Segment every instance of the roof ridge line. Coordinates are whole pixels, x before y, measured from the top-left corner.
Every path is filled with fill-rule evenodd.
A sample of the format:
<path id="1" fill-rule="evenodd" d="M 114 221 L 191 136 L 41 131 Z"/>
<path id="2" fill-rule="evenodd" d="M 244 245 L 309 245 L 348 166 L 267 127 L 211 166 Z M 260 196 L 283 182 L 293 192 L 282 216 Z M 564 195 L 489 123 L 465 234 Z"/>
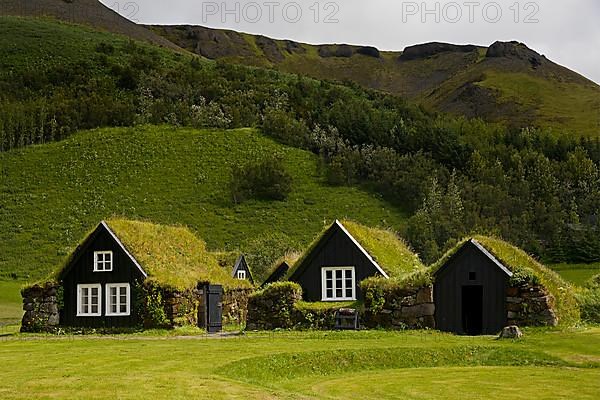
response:
<path id="1" fill-rule="evenodd" d="M 342 230 L 351 240 L 368 259 L 385 278 L 389 279 L 389 276 L 373 258 L 371 254 L 363 247 L 345 227 L 337 218 L 334 223 L 335 224 L 342 229 Z"/>
<path id="2" fill-rule="evenodd" d="M 130 259 L 133 261 L 136 266 L 140 271 L 147 279 L 148 275 L 144 269 L 142 267 L 134 256 L 130 253 L 122 242 L 118 237 L 114 231 L 113 231 L 105 220 L 101 220 L 100 225 L 102 225 L 109 233 Z"/>

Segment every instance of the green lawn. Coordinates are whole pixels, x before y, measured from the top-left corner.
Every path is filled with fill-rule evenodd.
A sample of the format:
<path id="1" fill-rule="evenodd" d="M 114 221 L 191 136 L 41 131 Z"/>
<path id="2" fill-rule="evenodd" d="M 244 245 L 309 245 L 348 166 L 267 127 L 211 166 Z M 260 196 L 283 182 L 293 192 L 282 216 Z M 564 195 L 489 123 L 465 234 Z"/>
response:
<path id="1" fill-rule="evenodd" d="M 600 274 L 600 263 L 588 264 L 566 264 L 558 264 L 550 265 L 548 266 L 557 272 L 566 280 L 579 286 L 583 286 L 589 279 L 595 275 Z"/>
<path id="2" fill-rule="evenodd" d="M 22 301 L 20 293 L 20 290 L 23 283 L 15 281 L 0 281 L 0 326 L 12 323 L 19 322 L 23 313 L 22 308 Z"/>
<path id="3" fill-rule="evenodd" d="M 183 129 L 164 126 L 147 126 L 134 128 L 93 130 L 79 133 L 63 141 L 0 153 L 0 194 L 3 198 L 0 210 L 0 279 L 15 274 L 22 280 L 40 278 L 59 265 L 86 233 L 100 221 L 116 215 L 164 224 L 183 224 L 198 232 L 212 250 L 241 249 L 250 241 L 272 235 L 282 236 L 298 247 L 308 244 L 323 229 L 323 224 L 347 217 L 369 225 L 386 225 L 399 229 L 405 221 L 405 214 L 375 195 L 355 187 L 334 187 L 327 185 L 319 167 L 318 157 L 311 153 L 279 144 L 252 129 L 241 129 L 228 131 Z M 251 201 L 238 205 L 232 202 L 229 187 L 232 165 L 273 153 L 280 153 L 293 180 L 291 194 L 286 201 Z"/>
<path id="4" fill-rule="evenodd" d="M 357 398 L 456 399 L 594 399 L 600 388 L 600 328 L 565 331 L 529 329 L 521 342 L 498 341 L 491 337 L 461 337 L 431 332 L 303 332 L 251 333 L 245 336 L 222 338 L 127 335 L 108 337 L 83 337 L 14 335 L 0 338 L 0 398 L 120 398 L 124 399 L 249 398 L 323 398 L 334 399 Z"/>

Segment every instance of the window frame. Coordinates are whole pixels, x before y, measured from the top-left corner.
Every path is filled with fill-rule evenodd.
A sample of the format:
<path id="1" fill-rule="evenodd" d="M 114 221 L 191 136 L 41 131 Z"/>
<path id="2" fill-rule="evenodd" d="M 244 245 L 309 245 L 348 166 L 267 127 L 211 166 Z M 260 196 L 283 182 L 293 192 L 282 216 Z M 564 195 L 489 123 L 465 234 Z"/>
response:
<path id="1" fill-rule="evenodd" d="M 76 317 L 97 317 L 102 316 L 102 285 L 98 283 L 92 284 L 77 284 L 77 308 Z M 96 313 L 91 312 L 85 313 L 83 311 L 82 293 L 82 289 L 88 289 L 90 290 L 95 288 L 98 289 L 98 298 L 97 302 L 98 310 Z M 92 304 L 90 298 L 89 307 L 91 311 Z M 92 296 L 88 294 L 89 298 Z"/>
<path id="2" fill-rule="evenodd" d="M 247 279 L 246 271 L 244 270 L 240 270 L 236 271 L 236 278 L 239 280 L 243 280 Z"/>
<path id="3" fill-rule="evenodd" d="M 114 256 L 113 251 L 107 250 L 109 251 L 94 251 L 94 258 L 93 271 L 96 272 L 112 272 L 113 270 Z M 103 262 L 102 260 L 103 269 L 98 269 L 99 264 L 98 256 L 103 255 Z M 106 259 L 104 258 L 106 255 L 110 255 L 110 264 L 109 262 L 110 267 L 111 268 L 107 269 L 105 267 L 107 263 Z"/>
<path id="4" fill-rule="evenodd" d="M 130 316 L 131 312 L 131 292 L 129 283 L 107 283 L 105 286 L 106 291 L 105 304 L 105 316 Z M 111 294 L 110 292 L 112 288 L 117 288 L 117 312 L 111 312 Z M 120 308 L 121 304 L 120 299 L 121 294 L 120 293 L 120 288 L 126 288 L 126 311 L 121 313 Z"/>
<path id="5" fill-rule="evenodd" d="M 354 266 L 330 266 L 321 268 L 321 286 L 322 292 L 321 301 L 356 301 L 356 272 Z M 337 288 L 335 275 L 336 271 L 343 271 L 342 288 L 343 297 L 338 297 L 335 295 Z M 347 298 L 346 293 L 347 289 L 346 282 L 345 271 L 352 271 L 351 277 L 352 281 L 351 290 L 352 288 L 352 296 Z M 327 288 L 326 275 L 328 271 L 332 271 L 332 297 L 327 297 Z"/>

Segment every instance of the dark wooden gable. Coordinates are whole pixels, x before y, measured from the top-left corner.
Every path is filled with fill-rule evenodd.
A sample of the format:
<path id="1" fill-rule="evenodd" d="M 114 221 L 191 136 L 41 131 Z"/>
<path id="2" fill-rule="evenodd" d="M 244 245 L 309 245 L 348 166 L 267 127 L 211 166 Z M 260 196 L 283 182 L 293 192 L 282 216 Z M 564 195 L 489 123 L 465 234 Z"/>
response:
<path id="1" fill-rule="evenodd" d="M 512 274 L 509 270 L 486 249 L 475 240 L 469 240 L 435 273 L 434 294 L 436 326 L 439 330 L 463 334 L 495 334 L 506 324 L 506 291 L 508 280 Z"/>
<path id="2" fill-rule="evenodd" d="M 237 275 L 238 271 L 245 271 L 246 275 L 245 279 L 252 283 L 254 283 L 252 275 L 248 265 L 245 259 L 244 255 L 240 255 L 236 261 L 233 268 L 232 276 L 237 279 Z"/>
<path id="3" fill-rule="evenodd" d="M 326 267 L 345 267 L 353 266 L 355 269 L 356 299 L 362 299 L 362 294 L 360 290 L 360 282 L 369 277 L 377 275 L 388 277 L 387 275 L 359 243 L 346 230 L 340 222 L 336 221 L 323 235 L 308 255 L 304 258 L 289 278 L 290 281 L 297 282 L 302 287 L 304 299 L 308 301 L 321 301 L 322 297 L 321 268 Z"/>
<path id="4" fill-rule="evenodd" d="M 268 284 L 270 283 L 277 282 L 283 279 L 289 270 L 290 268 L 289 264 L 285 261 L 282 262 L 282 263 L 278 265 L 265 281 L 263 283 L 261 287 L 263 287 Z"/>
<path id="5" fill-rule="evenodd" d="M 85 240 L 75 251 L 59 277 L 62 282 L 64 293 L 64 305 L 61 315 L 61 324 L 69 326 L 104 327 L 123 327 L 135 325 L 138 321 L 138 317 L 135 312 L 135 303 L 134 286 L 145 279 L 147 274 L 106 224 L 102 222 Z M 105 286 L 110 283 L 130 283 L 131 312 L 129 316 L 105 316 Z M 83 317 L 77 315 L 77 284 L 102 284 L 102 316 L 94 317 L 89 316 Z M 112 251 L 113 257 L 113 264 L 112 271 L 100 272 L 94 272 L 94 251 Z"/>

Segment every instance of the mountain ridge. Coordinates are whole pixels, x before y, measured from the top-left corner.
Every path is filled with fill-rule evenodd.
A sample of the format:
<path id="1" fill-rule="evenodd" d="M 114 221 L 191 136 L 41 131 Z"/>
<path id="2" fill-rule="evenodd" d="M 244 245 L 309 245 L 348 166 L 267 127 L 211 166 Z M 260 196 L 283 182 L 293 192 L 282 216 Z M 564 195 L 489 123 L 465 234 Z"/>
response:
<path id="1" fill-rule="evenodd" d="M 403 51 L 384 51 L 368 45 L 334 44 L 310 44 L 229 30 L 190 25 L 154 25 L 147 28 L 189 51 L 210 59 L 276 69 L 286 72 L 309 76 L 319 79 L 350 80 L 370 89 L 380 90 L 407 98 L 433 110 L 480 118 L 492 122 L 501 122 L 517 128 L 533 126 L 571 132 L 583 136 L 594 134 L 600 129 L 600 86 L 582 75 L 554 62 L 518 41 L 496 42 L 487 47 L 472 44 L 460 45 L 438 42 L 424 43 L 406 47 Z"/>

